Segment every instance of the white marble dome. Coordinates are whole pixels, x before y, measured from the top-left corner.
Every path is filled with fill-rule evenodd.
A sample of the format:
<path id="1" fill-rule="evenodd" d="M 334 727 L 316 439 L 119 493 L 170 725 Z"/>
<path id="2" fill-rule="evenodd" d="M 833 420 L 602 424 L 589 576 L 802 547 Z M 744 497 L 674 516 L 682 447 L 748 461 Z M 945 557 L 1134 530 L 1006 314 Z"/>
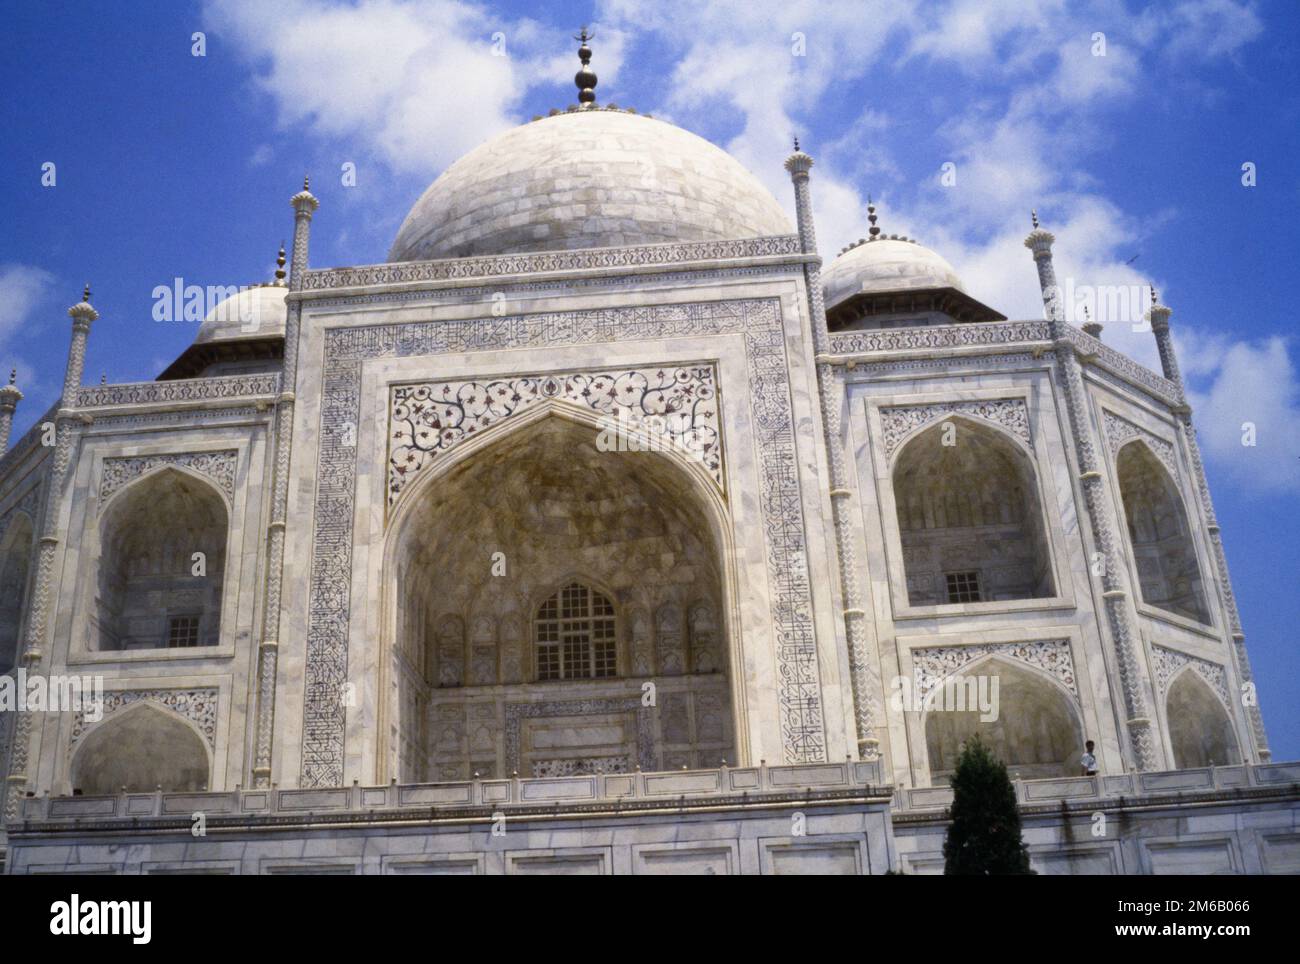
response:
<path id="1" fill-rule="evenodd" d="M 214 306 L 202 323 L 193 343 L 200 344 L 260 338 L 285 337 L 287 310 L 286 297 L 288 289 L 282 285 L 269 284 L 245 288 Z"/>
<path id="2" fill-rule="evenodd" d="M 841 254 L 821 273 L 826 307 L 831 309 L 854 295 L 950 288 L 965 293 L 963 283 L 951 265 L 933 250 L 911 240 L 879 237 L 856 245 Z"/>
<path id="3" fill-rule="evenodd" d="M 547 116 L 500 134 L 455 162 L 426 190 L 408 214 L 388 255 L 389 262 L 688 241 L 733 239 L 793 233 L 790 221 L 773 196 L 735 159 L 703 138 L 670 124 L 638 114 L 609 108 L 585 108 Z"/>

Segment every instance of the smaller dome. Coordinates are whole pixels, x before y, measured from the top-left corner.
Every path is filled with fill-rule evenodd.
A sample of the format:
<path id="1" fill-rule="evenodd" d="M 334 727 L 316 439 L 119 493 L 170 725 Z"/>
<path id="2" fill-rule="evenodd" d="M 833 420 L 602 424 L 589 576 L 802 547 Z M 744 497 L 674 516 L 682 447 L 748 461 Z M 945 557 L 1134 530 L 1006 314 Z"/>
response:
<path id="1" fill-rule="evenodd" d="M 243 289 L 218 303 L 204 319 L 194 340 L 195 345 L 251 339 L 284 338 L 287 316 L 287 287 L 275 284 L 265 284 Z"/>
<path id="2" fill-rule="evenodd" d="M 874 294 L 951 288 L 965 294 L 962 281 L 949 263 L 934 251 L 914 241 L 880 237 L 851 247 L 834 260 L 821 276 L 827 308 L 832 308 L 858 294 Z"/>

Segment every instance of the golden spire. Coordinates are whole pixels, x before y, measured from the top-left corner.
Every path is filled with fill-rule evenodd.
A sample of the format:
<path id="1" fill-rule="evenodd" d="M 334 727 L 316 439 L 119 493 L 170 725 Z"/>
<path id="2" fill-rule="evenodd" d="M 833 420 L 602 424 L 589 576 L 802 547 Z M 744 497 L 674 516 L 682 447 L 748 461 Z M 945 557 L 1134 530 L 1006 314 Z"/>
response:
<path id="1" fill-rule="evenodd" d="M 592 54 L 588 41 L 594 38 L 594 34 L 589 32 L 585 25 L 578 36 L 574 38 L 582 42 L 578 52 L 581 63 L 581 67 L 575 76 L 575 83 L 579 89 L 578 99 L 581 104 L 595 104 L 595 88 L 597 84 L 597 76 L 589 67 Z"/>
<path id="2" fill-rule="evenodd" d="M 285 281 L 286 275 L 285 267 L 286 261 L 286 253 L 283 240 L 278 251 L 277 262 L 277 267 L 275 274 L 276 284 L 283 285 Z"/>

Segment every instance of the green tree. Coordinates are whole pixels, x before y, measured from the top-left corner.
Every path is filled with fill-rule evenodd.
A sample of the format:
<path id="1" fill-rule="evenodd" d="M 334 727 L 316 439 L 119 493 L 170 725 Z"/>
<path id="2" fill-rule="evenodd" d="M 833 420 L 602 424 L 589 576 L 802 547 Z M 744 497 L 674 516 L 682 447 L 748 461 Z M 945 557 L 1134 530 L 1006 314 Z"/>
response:
<path id="1" fill-rule="evenodd" d="M 976 735 L 965 743 L 951 782 L 954 794 L 950 823 L 944 845 L 945 875 L 1031 874 L 1028 851 L 1023 841 L 1014 788 L 1008 776 L 1006 767 Z"/>

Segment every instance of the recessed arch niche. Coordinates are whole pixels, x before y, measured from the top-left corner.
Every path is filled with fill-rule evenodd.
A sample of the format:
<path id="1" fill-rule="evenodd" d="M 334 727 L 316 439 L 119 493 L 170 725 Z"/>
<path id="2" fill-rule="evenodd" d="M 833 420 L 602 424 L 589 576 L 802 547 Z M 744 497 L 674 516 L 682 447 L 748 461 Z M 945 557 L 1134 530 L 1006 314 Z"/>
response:
<path id="1" fill-rule="evenodd" d="M 6 672 L 17 665 L 21 643 L 20 636 L 26 605 L 32 555 L 34 527 L 29 516 L 23 512 L 18 512 L 12 518 L 4 532 L 0 534 L 0 673 Z"/>
<path id="2" fill-rule="evenodd" d="M 1166 716 L 1175 768 L 1179 769 L 1203 767 L 1214 765 L 1232 765 L 1242 762 L 1232 722 L 1222 702 L 1207 683 L 1193 670 L 1186 668 L 1170 684 L 1166 697 Z"/>
<path id="3" fill-rule="evenodd" d="M 146 700 L 132 705 L 97 724 L 82 738 L 73 757 L 70 776 L 74 791 L 89 795 L 118 794 L 124 787 L 127 792 L 152 792 L 160 787 L 164 792 L 205 790 L 209 787 L 210 755 L 206 743 L 194 728 L 174 713 Z"/>
<path id="4" fill-rule="evenodd" d="M 91 633 L 92 646 L 103 651 L 210 646 L 219 644 L 229 511 L 220 493 L 210 484 L 187 472 L 168 467 L 146 475 L 116 494 L 106 507 L 100 521 L 99 552 Z"/>
<path id="5" fill-rule="evenodd" d="M 1054 591 L 1051 560 L 1035 469 L 1027 454 L 1001 430 L 976 420 L 951 415 L 914 435 L 899 451 L 892 476 L 909 606 L 919 606 L 1053 597 Z"/>
<path id="6" fill-rule="evenodd" d="M 1203 583 L 1186 511 L 1174 480 L 1167 469 L 1143 442 L 1134 439 L 1121 447 L 1116 458 L 1117 476 L 1136 567 L 1142 600 L 1149 605 L 1204 623 L 1209 622 Z"/>
<path id="7" fill-rule="evenodd" d="M 925 713 L 924 730 L 932 786 L 948 784 L 965 741 L 977 733 L 1014 775 L 1027 779 L 1078 775 L 1077 760 L 1083 751 L 1084 739 L 1075 701 L 1063 688 L 1042 674 L 1013 660 L 989 657 L 961 669 L 960 676 L 967 681 L 983 676 L 998 678 L 997 720 L 982 721 L 978 710 L 937 707 Z"/>

